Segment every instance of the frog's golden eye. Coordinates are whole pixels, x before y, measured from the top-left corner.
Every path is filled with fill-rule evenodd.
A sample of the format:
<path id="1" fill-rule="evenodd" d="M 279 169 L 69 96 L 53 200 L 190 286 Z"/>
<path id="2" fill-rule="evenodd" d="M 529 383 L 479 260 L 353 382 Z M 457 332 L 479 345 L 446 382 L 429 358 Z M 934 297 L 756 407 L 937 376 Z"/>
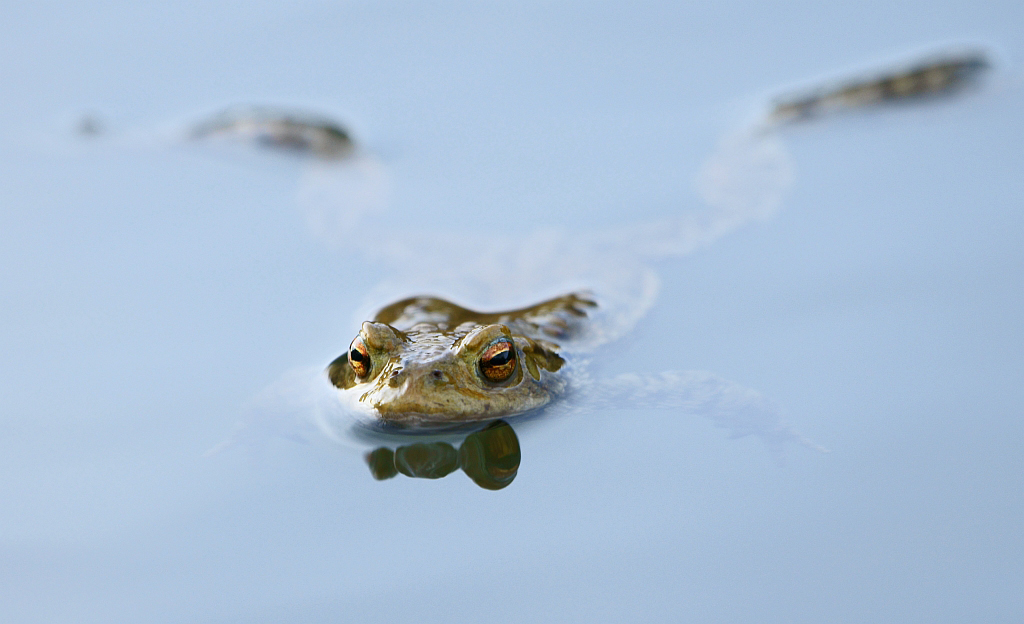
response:
<path id="1" fill-rule="evenodd" d="M 479 360 L 479 369 L 486 379 L 493 382 L 503 382 L 510 378 L 516 369 L 516 358 L 514 345 L 506 339 L 499 339 L 486 348 Z"/>
<path id="2" fill-rule="evenodd" d="M 371 359 L 367 349 L 361 337 L 356 337 L 351 344 L 348 354 L 349 363 L 356 376 L 362 379 L 369 375 L 372 365 Z"/>

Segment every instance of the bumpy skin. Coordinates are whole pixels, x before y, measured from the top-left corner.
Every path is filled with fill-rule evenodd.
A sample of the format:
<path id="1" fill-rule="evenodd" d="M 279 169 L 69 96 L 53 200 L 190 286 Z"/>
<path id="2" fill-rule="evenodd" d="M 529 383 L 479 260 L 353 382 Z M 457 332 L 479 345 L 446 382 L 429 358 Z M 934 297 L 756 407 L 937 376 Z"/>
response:
<path id="1" fill-rule="evenodd" d="M 381 423 L 401 426 L 451 425 L 489 420 L 526 412 L 542 406 L 563 390 L 564 384 L 557 374 L 565 362 L 555 341 L 570 338 L 581 329 L 588 310 L 597 304 L 581 295 L 569 294 L 527 308 L 507 312 L 479 313 L 435 297 L 413 297 L 389 305 L 375 315 L 374 320 L 364 323 L 354 344 L 360 340 L 370 361 L 362 377 L 356 373 L 362 366 L 357 353 L 354 357 L 351 350 L 338 358 L 327 369 L 332 383 L 355 398 L 363 406 L 372 410 Z M 515 368 L 507 379 L 501 381 L 488 380 L 481 367 L 481 359 L 490 347 L 505 340 L 514 345 Z M 357 357 L 355 369 L 350 358 Z"/>

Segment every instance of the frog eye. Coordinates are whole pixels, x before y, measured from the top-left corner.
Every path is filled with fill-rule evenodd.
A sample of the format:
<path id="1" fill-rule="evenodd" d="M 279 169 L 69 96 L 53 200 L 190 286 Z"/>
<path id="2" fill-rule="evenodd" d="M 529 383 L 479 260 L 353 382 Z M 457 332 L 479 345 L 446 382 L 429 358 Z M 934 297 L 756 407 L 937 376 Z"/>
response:
<path id="1" fill-rule="evenodd" d="M 514 345 L 506 339 L 499 339 L 486 348 L 479 360 L 479 369 L 486 379 L 493 382 L 503 382 L 510 378 L 516 367 L 516 359 Z"/>
<path id="2" fill-rule="evenodd" d="M 371 370 L 372 364 L 368 351 L 361 337 L 356 337 L 351 344 L 348 354 L 348 362 L 358 378 L 363 378 L 367 377 Z"/>

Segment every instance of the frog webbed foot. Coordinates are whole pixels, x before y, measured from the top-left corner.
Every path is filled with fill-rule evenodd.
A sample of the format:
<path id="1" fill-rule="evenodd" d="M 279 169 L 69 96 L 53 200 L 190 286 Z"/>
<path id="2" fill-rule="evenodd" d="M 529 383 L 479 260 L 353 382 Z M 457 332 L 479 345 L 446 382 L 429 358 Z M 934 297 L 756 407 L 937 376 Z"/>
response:
<path id="1" fill-rule="evenodd" d="M 543 302 L 533 307 L 508 313 L 509 322 L 517 322 L 529 325 L 539 337 L 551 339 L 560 342 L 572 338 L 580 333 L 591 312 L 599 306 L 595 297 L 588 292 L 572 293 Z"/>

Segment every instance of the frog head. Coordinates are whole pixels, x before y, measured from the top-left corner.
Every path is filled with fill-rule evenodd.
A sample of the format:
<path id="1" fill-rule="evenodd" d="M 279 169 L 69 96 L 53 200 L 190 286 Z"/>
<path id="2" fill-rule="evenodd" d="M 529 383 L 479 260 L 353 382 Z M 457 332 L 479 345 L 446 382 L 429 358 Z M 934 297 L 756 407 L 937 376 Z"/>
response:
<path id="1" fill-rule="evenodd" d="M 346 353 L 330 364 L 328 374 L 331 382 L 364 407 L 373 410 L 380 423 L 403 426 L 449 425 L 495 419 L 529 411 L 545 405 L 560 388 L 550 374 L 560 369 L 565 362 L 555 351 L 556 345 L 514 334 L 506 324 L 480 324 L 468 322 L 449 330 L 427 323 L 420 323 L 403 332 L 385 323 L 365 322 Z"/>

